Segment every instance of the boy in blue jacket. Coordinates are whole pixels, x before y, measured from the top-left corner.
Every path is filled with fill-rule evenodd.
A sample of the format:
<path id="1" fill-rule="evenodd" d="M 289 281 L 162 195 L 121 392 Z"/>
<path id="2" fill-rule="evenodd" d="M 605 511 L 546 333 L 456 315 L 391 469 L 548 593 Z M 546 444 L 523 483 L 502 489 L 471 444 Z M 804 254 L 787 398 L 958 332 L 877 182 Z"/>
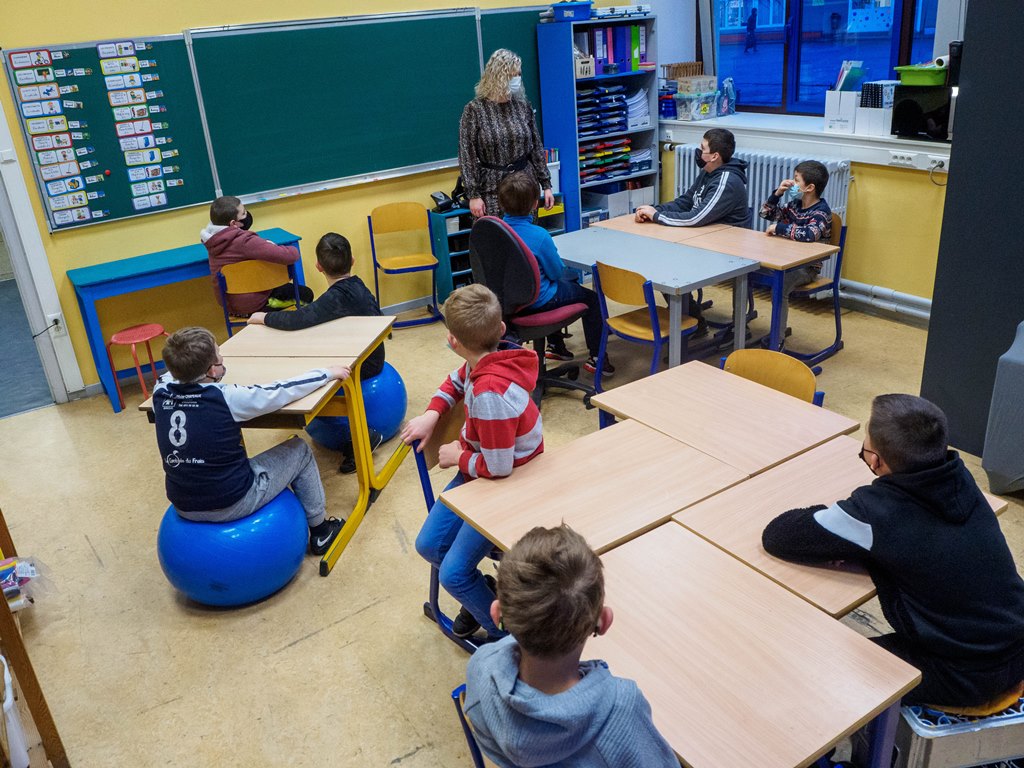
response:
<path id="1" fill-rule="evenodd" d="M 795 562 L 824 565 L 846 560 L 864 565 L 876 585 L 883 614 L 895 632 L 872 638 L 877 644 L 921 670 L 922 682 L 904 698 L 904 702 L 959 707 L 979 706 L 1010 691 L 1024 681 L 1024 586 L 994 512 L 956 452 L 948 449 L 946 415 L 931 402 L 905 393 L 876 396 L 860 456 L 878 478 L 837 503 L 787 511 L 771 522 L 763 532 L 763 546 L 769 554 Z"/>
<path id="2" fill-rule="evenodd" d="M 589 356 L 583 367 L 590 373 L 594 373 L 599 352 L 603 324 L 597 293 L 564 276 L 566 269 L 559 255 L 553 239 L 548 231 L 533 223 L 533 215 L 539 201 L 538 186 L 532 177 L 520 171 L 505 177 L 498 185 L 498 199 L 504 214 L 504 219 L 536 257 L 540 273 L 540 287 L 538 298 L 528 310 L 535 312 L 549 311 L 569 304 L 585 303 L 588 311 L 581 317 Z M 567 362 L 573 359 L 573 354 L 568 350 L 560 333 L 549 335 L 546 357 Z M 606 356 L 603 377 L 613 376 L 615 370 Z"/>
<path id="3" fill-rule="evenodd" d="M 499 766 L 558 766 L 565 768 L 612 766 L 619 768 L 679 768 L 679 761 L 653 723 L 649 704 L 634 681 L 613 677 L 604 661 L 579 661 L 588 637 L 606 633 L 612 624 L 613 612 L 605 605 L 602 563 L 580 535 L 564 525 L 553 529 L 535 528 L 523 536 L 504 556 L 498 571 L 497 598 L 491 606 L 491 617 L 511 635 L 477 650 L 468 664 L 465 711 L 482 751 Z"/>

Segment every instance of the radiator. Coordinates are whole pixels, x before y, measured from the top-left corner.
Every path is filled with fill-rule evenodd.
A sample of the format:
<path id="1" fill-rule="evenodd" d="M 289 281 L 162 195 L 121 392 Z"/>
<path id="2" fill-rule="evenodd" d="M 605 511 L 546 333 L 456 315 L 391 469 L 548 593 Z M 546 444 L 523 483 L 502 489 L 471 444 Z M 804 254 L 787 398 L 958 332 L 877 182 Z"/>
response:
<path id="1" fill-rule="evenodd" d="M 737 151 L 734 156 L 747 162 L 748 188 L 748 203 L 753 210 L 752 228 L 763 232 L 770 223 L 758 216 L 759 208 L 782 180 L 793 178 L 795 166 L 801 161 L 815 158 L 759 152 Z M 845 224 L 848 203 L 849 187 L 852 178 L 849 160 L 821 159 L 830 174 L 824 197 L 833 212 L 838 213 Z M 675 145 L 676 170 L 675 187 L 677 197 L 690 187 L 700 171 L 694 161 L 694 152 L 698 144 Z M 834 273 L 834 256 L 825 261 L 822 271 L 822 277 L 831 278 Z"/>

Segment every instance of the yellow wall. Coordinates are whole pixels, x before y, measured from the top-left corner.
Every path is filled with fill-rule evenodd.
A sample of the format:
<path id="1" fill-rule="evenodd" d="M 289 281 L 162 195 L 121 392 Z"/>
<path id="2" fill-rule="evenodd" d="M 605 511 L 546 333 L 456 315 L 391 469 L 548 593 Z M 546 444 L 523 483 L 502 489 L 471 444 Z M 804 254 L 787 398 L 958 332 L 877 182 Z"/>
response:
<path id="1" fill-rule="evenodd" d="M 945 189 L 929 181 L 927 172 L 858 163 L 854 163 L 847 219 L 848 229 L 842 276 L 854 281 L 887 287 L 905 293 L 930 299 L 932 295 L 943 212 Z M 674 198 L 675 151 L 662 151 L 661 201 Z M 946 180 L 946 174 L 937 174 L 936 179 L 943 185 Z"/>
<path id="2" fill-rule="evenodd" d="M 452 3 L 423 0 L 378 0 L 372 4 L 346 0 L 294 0 L 286 4 L 271 0 L 252 0 L 230 4 L 193 0 L 179 0 L 169 3 L 64 3 L 59 13 L 48 14 L 44 25 L 27 0 L 12 0 L 0 28 L 0 46 L 4 49 L 42 45 L 174 34 L 188 28 L 334 16 L 426 10 L 452 7 Z M 74 294 L 66 276 L 66 270 L 198 242 L 198 233 L 208 220 L 205 205 L 49 235 L 43 213 L 9 89 L 3 87 L 0 96 L 15 143 L 79 365 L 86 385 L 98 381 Z M 428 204 L 430 191 L 452 189 L 458 172 L 453 169 L 251 205 L 256 230 L 279 226 L 302 237 L 303 264 L 307 281 L 317 294 L 326 286 L 315 267 L 314 244 L 324 232 L 334 230 L 350 238 L 356 258 L 355 272 L 372 288 L 372 272 L 366 216 L 374 206 L 398 200 L 415 200 Z M 206 278 L 103 301 L 99 309 L 104 335 L 137 322 L 161 322 L 168 330 L 190 324 L 205 324 L 221 338 L 225 335 L 222 317 Z M 389 304 L 429 292 L 429 284 L 413 275 L 393 278 L 395 289 L 383 291 L 382 304 Z M 474 6 L 489 8 L 536 4 L 519 0 L 475 0 Z M 410 52 L 410 85 L 417 94 L 429 93 L 429 84 L 415 84 L 414 52 Z M 130 365 L 129 360 L 115 360 L 119 368 Z M 227 75 L 244 78 L 244 71 Z"/>

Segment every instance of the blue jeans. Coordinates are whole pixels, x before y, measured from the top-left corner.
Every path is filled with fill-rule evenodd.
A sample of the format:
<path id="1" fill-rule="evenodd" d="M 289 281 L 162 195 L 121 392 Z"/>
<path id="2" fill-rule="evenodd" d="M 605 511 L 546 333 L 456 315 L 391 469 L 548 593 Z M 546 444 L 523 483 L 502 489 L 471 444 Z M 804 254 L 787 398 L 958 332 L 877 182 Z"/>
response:
<path id="1" fill-rule="evenodd" d="M 468 610 L 487 632 L 489 636 L 498 637 L 505 634 L 496 627 L 490 615 L 490 608 L 495 596 L 477 566 L 494 546 L 490 541 L 438 500 L 430 510 L 416 540 L 416 551 L 439 570 L 439 582 L 449 594 Z M 444 490 L 461 486 L 466 480 L 460 471 Z"/>

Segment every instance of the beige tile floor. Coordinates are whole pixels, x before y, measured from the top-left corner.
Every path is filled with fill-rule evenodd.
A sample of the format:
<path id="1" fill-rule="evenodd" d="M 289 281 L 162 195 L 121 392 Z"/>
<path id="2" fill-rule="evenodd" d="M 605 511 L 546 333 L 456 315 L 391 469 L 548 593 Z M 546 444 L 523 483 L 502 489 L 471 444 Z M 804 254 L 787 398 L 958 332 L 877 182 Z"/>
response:
<path id="1" fill-rule="evenodd" d="M 295 581 L 281 593 L 257 605 L 236 610 L 210 610 L 182 601 L 164 579 L 155 554 L 156 531 L 166 504 L 152 427 L 133 409 L 114 416 L 105 398 L 96 397 L 0 420 L 0 503 L 21 552 L 37 556 L 48 570 L 35 606 L 22 614 L 25 637 L 71 759 L 75 766 L 323 766 L 469 766 L 468 756 L 448 692 L 463 679 L 467 655 L 442 637 L 421 614 L 429 570 L 412 547 L 424 510 L 412 460 L 400 468 L 328 578 L 318 577 L 315 559 L 309 557 Z M 888 320 L 853 312 L 845 315 L 846 349 L 826 364 L 820 379 L 828 407 L 863 421 L 873 395 L 891 391 L 918 392 L 926 332 Z M 387 355 L 407 381 L 411 414 L 417 414 L 439 381 L 458 362 L 445 346 L 440 324 L 396 332 Z M 597 428 L 596 413 L 585 411 L 575 396 L 553 395 L 543 405 L 547 444 L 560 445 Z M 821 308 L 798 304 L 791 316 L 795 346 L 825 342 L 832 318 Z M 316 450 L 333 513 L 343 516 L 355 497 L 355 477 L 337 475 L 334 455 Z M 619 371 L 610 385 L 641 375 L 648 364 L 639 348 L 612 344 L 612 354 Z M 1001 520 L 1019 562 L 1024 565 L 1024 510 L 1018 498 Z M 882 624 L 877 606 L 871 604 L 846 620 L 864 633 Z M 249 451 L 261 450 L 282 439 L 287 432 L 248 431 Z M 721 306 L 729 306 L 728 293 L 712 291 Z M 569 346 L 583 352 L 579 327 Z M 141 400 L 137 388 L 125 393 L 131 405 Z M 439 471 L 433 478 L 438 489 L 450 471 Z"/>

